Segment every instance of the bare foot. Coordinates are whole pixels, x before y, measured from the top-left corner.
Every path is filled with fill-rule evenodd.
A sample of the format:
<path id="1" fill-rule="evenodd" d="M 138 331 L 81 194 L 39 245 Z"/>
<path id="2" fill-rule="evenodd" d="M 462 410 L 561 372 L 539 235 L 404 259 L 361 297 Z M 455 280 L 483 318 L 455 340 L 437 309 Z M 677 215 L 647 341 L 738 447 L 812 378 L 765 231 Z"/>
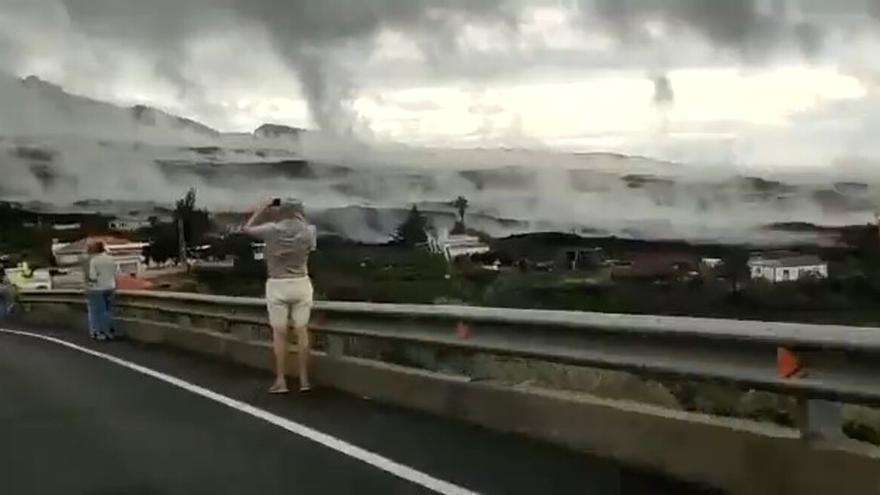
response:
<path id="1" fill-rule="evenodd" d="M 286 382 L 282 381 L 277 381 L 268 389 L 268 393 L 273 394 L 284 394 L 289 392 Z"/>

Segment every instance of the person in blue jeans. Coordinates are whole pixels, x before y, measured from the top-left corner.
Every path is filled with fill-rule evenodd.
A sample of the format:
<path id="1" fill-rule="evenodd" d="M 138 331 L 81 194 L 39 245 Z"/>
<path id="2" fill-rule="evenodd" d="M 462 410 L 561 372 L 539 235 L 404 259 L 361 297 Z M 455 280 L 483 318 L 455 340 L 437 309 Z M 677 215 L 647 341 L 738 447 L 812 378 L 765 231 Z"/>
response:
<path id="1" fill-rule="evenodd" d="M 2 267 L 0 267 L 0 320 L 4 319 L 9 314 L 12 303 L 12 290 L 10 285 L 7 281 Z"/>
<path id="2" fill-rule="evenodd" d="M 115 260 L 107 253 L 105 245 L 101 242 L 96 242 L 90 251 L 94 253 L 89 262 L 87 298 L 89 311 L 89 324 L 90 336 L 94 339 L 100 341 L 112 340 L 122 336 L 114 326 L 112 317 L 113 303 L 116 287 L 116 277 L 119 270 Z"/>

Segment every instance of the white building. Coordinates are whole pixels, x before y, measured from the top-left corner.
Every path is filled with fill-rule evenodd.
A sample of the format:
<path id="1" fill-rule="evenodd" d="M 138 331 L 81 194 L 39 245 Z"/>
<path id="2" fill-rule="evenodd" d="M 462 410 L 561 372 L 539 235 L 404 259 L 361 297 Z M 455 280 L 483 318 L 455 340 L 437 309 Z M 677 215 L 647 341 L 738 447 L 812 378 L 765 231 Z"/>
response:
<path id="1" fill-rule="evenodd" d="M 108 253 L 113 257 L 122 273 L 140 275 L 144 269 L 143 248 L 149 245 L 149 243 L 133 242 L 126 239 L 107 236 L 88 237 L 72 243 L 61 243 L 53 240 L 52 253 L 59 267 L 81 267 L 87 253 L 87 248 L 90 243 L 100 241 L 104 243 Z"/>
<path id="2" fill-rule="evenodd" d="M 787 257 L 773 258 L 753 257 L 747 262 L 752 280 L 763 279 L 774 283 L 798 280 L 807 277 L 828 278 L 828 264 L 815 256 L 789 256 Z"/>
<path id="3" fill-rule="evenodd" d="M 715 258 L 705 257 L 701 259 L 701 263 L 705 266 L 710 269 L 714 269 L 718 268 L 724 264 L 724 261 L 720 258 Z"/>
<path id="4" fill-rule="evenodd" d="M 437 236 L 428 235 L 428 246 L 431 252 L 443 255 L 447 261 L 451 261 L 461 256 L 470 256 L 487 253 L 491 250 L 490 246 L 484 243 L 476 236 L 464 235 L 449 235 L 447 231 L 443 228 Z"/>
<path id="5" fill-rule="evenodd" d="M 109 227 L 113 230 L 123 232 L 134 232 L 140 229 L 148 227 L 151 225 L 149 220 L 130 218 L 116 218 L 109 223 Z"/>
<path id="6" fill-rule="evenodd" d="M 58 231 L 68 231 L 77 230 L 82 227 L 81 223 L 60 223 L 56 224 L 53 224 L 52 229 Z"/>

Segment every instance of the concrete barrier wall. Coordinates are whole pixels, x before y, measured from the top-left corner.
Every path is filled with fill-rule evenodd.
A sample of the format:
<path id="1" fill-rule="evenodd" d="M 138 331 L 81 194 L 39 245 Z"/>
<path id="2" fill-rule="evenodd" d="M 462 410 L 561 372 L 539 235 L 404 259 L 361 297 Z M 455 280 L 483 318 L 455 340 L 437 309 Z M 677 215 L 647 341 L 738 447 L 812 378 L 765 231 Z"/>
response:
<path id="1" fill-rule="evenodd" d="M 356 357 L 315 354 L 315 382 L 346 392 L 465 421 L 499 431 L 518 434 L 670 475 L 677 478 L 710 485 L 734 494 L 880 494 L 880 456 L 875 448 L 860 444 L 815 445 L 801 440 L 797 431 L 753 422 L 694 414 L 630 402 L 606 400 L 577 393 L 499 384 L 491 381 L 475 381 L 465 376 L 418 369 Z M 123 308 L 118 323 L 136 341 L 170 346 L 212 356 L 259 369 L 271 369 L 268 330 L 255 323 L 230 325 L 219 319 L 161 315 L 146 309 Z M 28 304 L 20 318 L 30 323 L 76 325 L 85 333 L 85 316 L 82 304 Z M 296 374 L 295 351 L 291 347 L 290 374 Z"/>

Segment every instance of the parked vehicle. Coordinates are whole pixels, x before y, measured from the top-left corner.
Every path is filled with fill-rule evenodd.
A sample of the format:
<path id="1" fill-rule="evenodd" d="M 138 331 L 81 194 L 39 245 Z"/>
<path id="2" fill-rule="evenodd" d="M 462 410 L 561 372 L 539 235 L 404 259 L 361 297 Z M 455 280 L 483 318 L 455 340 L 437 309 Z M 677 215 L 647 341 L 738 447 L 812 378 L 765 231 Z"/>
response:
<path id="1" fill-rule="evenodd" d="M 42 269 L 30 270 L 19 267 L 17 268 L 10 268 L 5 270 L 6 275 L 8 282 L 18 290 L 52 290 L 52 278 L 49 269 Z"/>

